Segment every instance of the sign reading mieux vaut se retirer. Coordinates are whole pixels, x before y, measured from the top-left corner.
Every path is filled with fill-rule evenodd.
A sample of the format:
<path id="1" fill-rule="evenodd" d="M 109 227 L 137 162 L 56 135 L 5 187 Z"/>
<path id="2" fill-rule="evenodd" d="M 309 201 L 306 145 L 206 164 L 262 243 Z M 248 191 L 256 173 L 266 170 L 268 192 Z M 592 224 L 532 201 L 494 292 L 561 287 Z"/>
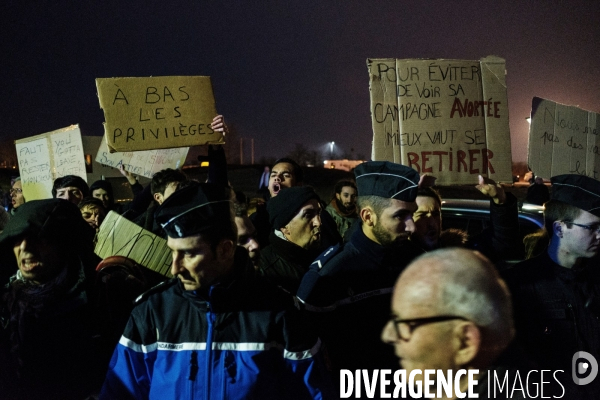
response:
<path id="1" fill-rule="evenodd" d="M 528 151 L 528 165 L 536 175 L 545 178 L 563 174 L 578 174 L 600 179 L 600 114 L 575 107 L 561 104 L 534 96 L 532 103 L 531 120 Z"/>
<path id="2" fill-rule="evenodd" d="M 367 59 L 370 79 L 371 111 L 374 136 L 372 159 L 391 161 L 409 166 L 421 173 L 429 173 L 438 177 L 437 184 L 471 184 L 477 181 L 477 175 L 487 176 L 497 181 L 512 182 L 512 165 L 504 59 L 490 55 L 478 61 L 435 59 Z"/>
<path id="3" fill-rule="evenodd" d="M 97 78 L 96 82 L 100 104 L 105 116 L 105 134 L 110 152 L 120 152 L 182 147 L 212 143 L 224 143 L 222 134 L 211 129 L 212 119 L 217 115 L 210 77 L 196 76 L 172 76 L 168 77 L 124 78 Z"/>

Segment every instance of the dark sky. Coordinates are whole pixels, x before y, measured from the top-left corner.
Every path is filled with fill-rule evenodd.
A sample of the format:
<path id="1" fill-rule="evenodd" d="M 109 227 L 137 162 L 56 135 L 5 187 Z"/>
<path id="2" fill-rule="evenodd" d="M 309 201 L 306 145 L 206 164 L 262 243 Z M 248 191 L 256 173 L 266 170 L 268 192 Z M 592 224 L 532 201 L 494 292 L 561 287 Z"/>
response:
<path id="1" fill-rule="evenodd" d="M 476 59 L 493 54 L 506 58 L 513 161 L 526 161 L 528 124 L 524 119 L 529 115 L 532 96 L 540 96 L 600 113 L 600 2 L 596 1 L 322 1 L 116 1 L 6 1 L 0 7 L 0 45 L 2 81 L 0 140 L 22 138 L 79 123 L 84 135 L 102 135 L 103 114 L 99 107 L 94 79 L 100 77 L 182 75 L 211 75 L 218 111 L 237 127 L 240 136 L 255 138 L 257 157 L 286 155 L 298 141 L 325 154 L 326 142 L 335 141 L 339 154 L 354 148 L 356 154 L 370 155 L 372 132 L 369 107 L 369 87 L 366 58 L 435 58 Z"/>

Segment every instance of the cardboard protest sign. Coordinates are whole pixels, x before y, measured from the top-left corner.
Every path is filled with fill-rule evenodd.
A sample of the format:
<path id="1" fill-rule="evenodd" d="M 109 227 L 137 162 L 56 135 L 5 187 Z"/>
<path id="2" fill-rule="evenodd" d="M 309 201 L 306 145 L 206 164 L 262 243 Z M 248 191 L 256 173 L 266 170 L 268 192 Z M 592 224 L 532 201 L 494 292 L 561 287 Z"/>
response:
<path id="1" fill-rule="evenodd" d="M 169 278 L 172 277 L 170 271 L 172 260 L 171 251 L 167 246 L 167 241 L 129 221 L 113 211 L 111 211 L 103 222 L 98 233 L 97 242 L 94 252 L 103 259 L 112 256 L 118 255 L 127 257 L 135 261 L 139 264 Z"/>
<path id="2" fill-rule="evenodd" d="M 437 177 L 437 184 L 471 184 L 477 181 L 477 175 L 482 175 L 498 181 L 512 182 L 512 163 L 504 59 L 492 56 L 476 61 L 433 59 L 367 59 L 370 80 L 371 110 L 373 133 L 372 159 L 390 161 L 410 166 L 422 174 L 429 173 Z"/>
<path id="3" fill-rule="evenodd" d="M 105 116 L 104 127 L 110 153 L 182 147 L 212 143 L 224 143 L 222 133 L 213 131 L 211 127 L 212 119 L 217 115 L 210 77 L 196 76 L 169 76 L 171 77 L 125 78 L 97 78 L 96 82 L 100 104 Z"/>
<path id="4" fill-rule="evenodd" d="M 102 139 L 95 161 L 111 167 L 118 168 L 123 165 L 125 170 L 138 175 L 150 178 L 157 172 L 167 168 L 178 169 L 183 165 L 187 156 L 189 147 L 181 148 L 126 152 L 110 153 L 106 141 L 106 135 Z"/>
<path id="5" fill-rule="evenodd" d="M 578 174 L 600 179 L 600 114 L 557 103 L 550 100 L 534 97 L 532 103 L 531 122 L 529 135 L 528 156 L 528 165 L 536 175 L 545 178 L 563 174 Z"/>
<path id="6" fill-rule="evenodd" d="M 77 175 L 87 181 L 84 155 L 80 129 L 77 124 L 69 127 L 15 141 L 16 150 L 18 159 L 24 197 L 28 200 L 51 198 L 53 182 L 57 178 L 69 175 Z"/>

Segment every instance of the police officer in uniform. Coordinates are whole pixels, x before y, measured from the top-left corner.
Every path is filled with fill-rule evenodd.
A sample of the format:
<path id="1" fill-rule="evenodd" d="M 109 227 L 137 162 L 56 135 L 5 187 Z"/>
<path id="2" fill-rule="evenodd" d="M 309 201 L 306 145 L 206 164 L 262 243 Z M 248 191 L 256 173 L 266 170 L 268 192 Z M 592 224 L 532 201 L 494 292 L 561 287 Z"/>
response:
<path id="1" fill-rule="evenodd" d="M 518 340 L 527 355 L 542 369 L 555 371 L 562 370 L 557 376 L 565 387 L 567 398 L 596 398 L 600 395 L 598 381 L 588 385 L 573 385 L 572 366 L 576 365 L 573 358 L 576 352 L 584 351 L 600 361 L 600 281 L 598 258 L 600 247 L 600 181 L 584 176 L 568 174 L 552 177 L 552 198 L 545 205 L 545 228 L 550 240 L 548 247 L 541 255 L 518 264 L 504 274 L 512 292 Z M 588 361 L 588 366 L 594 364 Z"/>
<path id="2" fill-rule="evenodd" d="M 335 378 L 339 378 L 339 369 L 356 369 L 397 368 L 397 359 L 380 340 L 380 333 L 389 318 L 391 295 L 394 284 L 403 268 L 422 251 L 407 239 L 414 230 L 412 215 L 417 208 L 415 201 L 419 180 L 418 172 L 408 167 L 390 162 L 375 161 L 361 164 L 354 170 L 358 189 L 358 213 L 362 224 L 343 247 L 335 246 L 328 249 L 313 263 L 301 283 L 297 296 L 318 327 L 320 336 L 327 347 Z"/>

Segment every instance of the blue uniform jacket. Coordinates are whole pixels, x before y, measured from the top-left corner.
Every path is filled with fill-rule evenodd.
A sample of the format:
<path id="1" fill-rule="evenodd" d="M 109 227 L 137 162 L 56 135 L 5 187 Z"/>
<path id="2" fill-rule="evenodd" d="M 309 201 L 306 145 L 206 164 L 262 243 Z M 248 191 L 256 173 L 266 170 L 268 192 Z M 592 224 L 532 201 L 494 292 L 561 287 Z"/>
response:
<path id="1" fill-rule="evenodd" d="M 308 329 L 294 305 L 292 297 L 262 279 L 239 276 L 232 280 L 212 287 L 205 295 L 185 290 L 180 282 L 175 279 L 164 284 L 135 307 L 122 337 L 114 352 L 100 399 L 286 399 L 326 398 L 331 389 L 330 382 L 324 374 L 319 352 L 320 342 Z"/>

